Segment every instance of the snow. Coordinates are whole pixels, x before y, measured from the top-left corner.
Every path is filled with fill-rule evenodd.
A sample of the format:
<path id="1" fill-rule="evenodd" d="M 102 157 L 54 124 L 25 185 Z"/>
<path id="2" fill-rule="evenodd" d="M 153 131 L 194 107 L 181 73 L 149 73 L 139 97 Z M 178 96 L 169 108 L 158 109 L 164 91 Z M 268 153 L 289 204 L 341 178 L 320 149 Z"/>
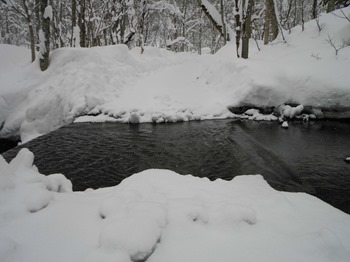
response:
<path id="1" fill-rule="evenodd" d="M 51 5 L 50 5 L 46 6 L 46 7 L 44 11 L 44 12 L 43 16 L 46 20 L 47 18 L 52 21 L 53 14 L 53 10 Z"/>
<path id="2" fill-rule="evenodd" d="M 307 194 L 279 192 L 271 188 L 259 174 L 236 177 L 230 181 L 214 180 L 178 174 L 172 171 L 151 169 L 133 175 L 114 187 L 72 193 L 72 183 L 61 174 L 42 175 L 33 164 L 34 156 L 28 149 L 22 149 L 9 164 L 0 155 L 0 261 L 8 262 L 65 261 L 111 261 L 128 262 L 132 261 L 167 262 L 189 261 L 194 262 L 258 261 L 279 262 L 309 261 L 328 262 L 348 261 L 350 254 L 350 216 Z M 234 45 L 229 44 L 213 55 L 200 56 L 192 53 L 175 53 L 147 46 L 142 56 L 139 49 L 128 50 L 124 45 L 89 48 L 64 48 L 53 51 L 50 58 L 50 66 L 46 72 L 39 72 L 38 59 L 30 65 L 28 50 L 0 44 L 0 137 L 20 136 L 24 142 L 74 121 L 114 121 L 133 124 L 147 122 L 155 123 L 238 117 L 254 120 L 279 120 L 288 127 L 287 119 L 298 117 L 307 119 L 322 115 L 322 107 L 345 107 L 350 105 L 350 95 L 348 67 L 350 55 L 350 48 L 341 49 L 338 56 L 326 41 L 329 34 L 338 46 L 350 39 L 350 25 L 346 20 L 330 14 L 320 16 L 321 33 L 314 21 L 307 22 L 303 33 L 300 28 L 294 28 L 284 44 L 278 39 L 258 52 L 252 42 L 249 60 L 236 59 Z M 239 106 L 247 103 L 258 107 L 275 106 L 282 116 L 264 115 L 253 107 L 237 117 L 227 109 L 231 106 Z M 306 105 L 315 107 L 313 114 L 303 115 Z M 350 7 L 343 10 L 349 15 Z M 79 41 L 76 33 L 76 47 Z"/>
<path id="3" fill-rule="evenodd" d="M 218 25 L 222 28 L 223 27 L 223 23 L 221 15 L 218 11 L 209 1 L 205 0 L 200 0 L 201 5 L 203 5 L 215 22 Z M 230 26 L 227 22 L 228 21 L 224 21 L 225 26 L 230 39 L 234 40 L 235 34 Z"/>
<path id="4" fill-rule="evenodd" d="M 39 32 L 39 50 L 38 55 L 39 59 L 43 59 L 45 53 L 47 53 L 46 45 L 45 44 L 46 38 L 44 33 L 42 29 L 40 29 Z"/>
<path id="5" fill-rule="evenodd" d="M 211 54 L 211 49 L 209 47 L 205 47 L 201 49 L 201 54 L 203 55 L 207 54 Z"/>
<path id="6" fill-rule="evenodd" d="M 71 182 L 59 174 L 46 176 L 42 175 L 32 164 L 34 156 L 29 150 L 23 148 L 9 165 L 0 155 L 0 261 L 32 262 L 41 261 L 118 261 L 125 262 L 146 260 L 151 262 L 176 261 L 206 262 L 219 261 L 303 261 L 347 261 L 350 254 L 350 216 L 305 193 L 292 193 L 280 192 L 272 189 L 260 175 L 240 176 L 228 181 L 194 177 L 190 175 L 180 175 L 168 170 L 147 170 L 127 178 L 119 186 L 81 192 L 71 192 Z"/>
<path id="7" fill-rule="evenodd" d="M 76 47 L 80 47 L 80 30 L 79 26 L 75 26 L 73 29 L 73 42 L 74 40 L 73 46 Z"/>
<path id="8" fill-rule="evenodd" d="M 260 113 L 260 111 L 256 109 L 247 109 L 242 116 L 239 116 L 243 119 L 247 119 L 246 118 L 250 120 L 261 121 L 276 121 L 278 118 L 272 114 L 265 115 Z"/>
<path id="9" fill-rule="evenodd" d="M 260 44 L 261 52 L 258 51 L 255 43 L 251 41 L 250 58 L 246 60 L 236 58 L 235 44 L 228 44 L 213 55 L 202 56 L 191 53 L 176 53 L 147 46 L 142 56 L 138 48 L 130 50 L 124 45 L 88 48 L 61 48 L 51 52 L 49 69 L 44 72 L 40 72 L 37 59 L 33 64 L 28 64 L 29 51 L 0 44 L 0 55 L 7 53 L 0 62 L 0 127 L 0 137 L 20 137 L 23 143 L 71 122 L 91 121 L 95 122 L 108 121 L 115 121 L 123 123 L 135 123 L 152 122 L 157 123 L 238 117 L 227 109 L 247 104 L 254 108 L 275 107 L 281 111 L 267 116 L 257 112 L 252 115 L 244 114 L 240 117 L 256 120 L 277 120 L 280 112 L 284 118 L 302 117 L 306 108 L 313 107 L 308 119 L 324 117 L 323 108 L 350 108 L 350 95 L 348 67 L 350 56 L 350 47 L 342 49 L 336 57 L 333 48 L 326 42 L 329 34 L 338 46 L 350 38 L 350 25 L 347 20 L 331 14 L 320 15 L 321 33 L 318 29 L 315 21 L 306 22 L 304 33 L 300 27 L 293 28 L 290 35 L 285 35 L 286 42 L 279 39 L 267 46 Z M 335 117 L 350 115 L 346 113 L 331 115 Z M 349 14 L 350 8 L 344 8 L 344 13 Z M 27 56 L 19 56 L 19 52 L 23 54 L 27 52 Z M 79 42 L 76 34 L 76 47 Z"/>
<path id="10" fill-rule="evenodd" d="M 281 126 L 284 128 L 288 128 L 289 126 L 288 122 L 286 121 L 284 121 Z"/>
<path id="11" fill-rule="evenodd" d="M 295 107 L 293 107 L 289 105 L 282 105 L 278 107 L 278 109 L 279 113 L 283 116 L 281 117 L 286 117 L 291 119 L 295 117 L 296 116 L 300 115 L 304 109 L 304 107 L 303 105 L 299 105 Z"/>
<path id="12" fill-rule="evenodd" d="M 184 37 L 177 37 L 176 39 L 172 40 L 168 39 L 167 41 L 166 39 L 166 46 L 170 47 L 171 46 L 175 44 L 181 42 L 183 42 L 187 39 Z"/>

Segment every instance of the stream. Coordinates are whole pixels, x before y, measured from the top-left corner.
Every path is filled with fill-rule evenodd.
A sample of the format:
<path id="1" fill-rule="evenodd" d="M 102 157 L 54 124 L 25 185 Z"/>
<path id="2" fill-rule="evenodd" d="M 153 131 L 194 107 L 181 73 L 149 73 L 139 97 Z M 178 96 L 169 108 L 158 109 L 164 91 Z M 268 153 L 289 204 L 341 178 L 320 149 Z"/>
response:
<path id="1" fill-rule="evenodd" d="M 213 120 L 158 124 L 147 123 L 130 125 L 117 123 L 75 123 L 64 127 L 3 153 L 4 158 L 9 161 L 14 157 L 21 148 L 26 147 L 34 153 L 35 157 L 34 163 L 42 174 L 62 173 L 73 182 L 73 190 L 114 186 L 130 175 L 151 168 L 169 169 L 182 174 L 190 174 L 201 177 L 207 177 L 212 180 L 219 178 L 229 180 L 238 175 L 253 174 L 261 174 L 273 188 L 284 191 L 309 193 L 350 214 L 350 165 L 343 160 L 350 155 L 350 123 L 330 121 L 304 122 L 291 122 L 288 129 L 284 129 L 276 122 L 259 122 L 229 119 L 231 120 Z"/>

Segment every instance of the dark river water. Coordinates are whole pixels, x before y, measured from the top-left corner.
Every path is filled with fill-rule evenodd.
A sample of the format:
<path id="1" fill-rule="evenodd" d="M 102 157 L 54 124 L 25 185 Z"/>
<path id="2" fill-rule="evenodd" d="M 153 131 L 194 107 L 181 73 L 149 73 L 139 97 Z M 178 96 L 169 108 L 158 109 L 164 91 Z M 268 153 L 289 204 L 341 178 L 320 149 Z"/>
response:
<path id="1" fill-rule="evenodd" d="M 6 152 L 2 155 L 10 161 L 22 147 L 28 147 L 35 155 L 35 164 L 43 174 L 62 173 L 72 181 L 75 190 L 113 186 L 132 174 L 151 168 L 169 169 L 182 174 L 188 174 L 213 179 L 220 178 L 228 180 L 238 175 L 251 174 L 261 174 L 274 189 L 295 192 L 306 192 L 316 196 L 345 212 L 350 213 L 350 164 L 345 163 L 344 159 L 350 156 L 350 123 L 330 122 L 325 121 L 304 123 L 298 122 L 290 123 L 289 129 L 283 129 L 277 122 L 257 122 L 237 120 L 210 120 L 165 124 L 146 124 L 132 125 L 112 123 L 78 123 L 69 125 Z"/>

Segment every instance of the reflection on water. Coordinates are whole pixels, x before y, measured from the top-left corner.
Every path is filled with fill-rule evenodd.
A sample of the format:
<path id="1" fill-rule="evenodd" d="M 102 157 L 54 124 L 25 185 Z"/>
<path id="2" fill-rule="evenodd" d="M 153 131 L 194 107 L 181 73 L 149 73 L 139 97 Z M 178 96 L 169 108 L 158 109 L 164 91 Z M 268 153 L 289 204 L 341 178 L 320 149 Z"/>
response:
<path id="1" fill-rule="evenodd" d="M 257 122 L 234 120 L 186 122 L 169 124 L 149 124 L 131 125 L 112 123 L 78 123 L 67 126 L 25 144 L 35 155 L 35 164 L 43 174 L 62 173 L 72 180 L 75 190 L 81 190 L 115 185 L 125 178 L 137 172 L 151 168 L 171 169 L 181 174 L 190 174 L 201 177 L 229 179 L 237 175 L 252 174 L 262 174 L 274 189 L 310 193 L 350 214 L 350 165 L 343 162 L 344 158 L 350 155 L 350 124 L 334 122 L 291 123 L 289 129 L 283 129 L 275 122 Z M 3 154 L 7 160 L 12 159 L 21 147 L 17 147 Z"/>

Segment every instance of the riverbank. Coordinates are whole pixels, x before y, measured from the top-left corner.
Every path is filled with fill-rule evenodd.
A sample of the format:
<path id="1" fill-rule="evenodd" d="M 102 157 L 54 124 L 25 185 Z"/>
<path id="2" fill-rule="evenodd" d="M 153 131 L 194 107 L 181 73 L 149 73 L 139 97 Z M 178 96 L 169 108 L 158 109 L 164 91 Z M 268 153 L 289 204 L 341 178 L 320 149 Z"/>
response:
<path id="1" fill-rule="evenodd" d="M 248 104 L 256 108 L 278 107 L 284 105 L 310 107 L 316 109 L 308 115 L 326 114 L 328 118 L 348 118 L 349 114 L 350 96 L 348 66 L 350 55 L 350 47 L 342 49 L 336 55 L 332 46 L 326 41 L 329 35 L 338 46 L 350 40 L 350 24 L 337 10 L 334 14 L 321 14 L 319 21 L 322 30 L 320 32 L 315 21 L 306 22 L 304 32 L 300 27 L 292 28 L 290 35 L 285 31 L 285 41 L 281 37 L 266 47 L 260 43 L 260 52 L 255 43 L 251 43 L 250 58 L 246 60 L 235 58 L 235 45 L 229 44 L 213 55 L 200 55 L 189 53 L 173 53 L 148 46 L 142 56 L 138 48 L 130 50 L 124 45 L 116 46 L 74 49 L 70 48 L 63 48 L 52 51 L 49 70 L 43 72 L 39 71 L 38 61 L 31 64 L 20 54 L 25 51 L 19 48 L 1 45 L 0 78 L 0 115 L 1 137 L 19 137 L 25 142 L 74 121 L 116 121 L 128 123 L 149 122 L 171 122 L 235 117 L 229 109 L 242 107 Z M 345 14 L 349 14 L 350 8 L 344 8 Z"/>
<path id="2" fill-rule="evenodd" d="M 248 262 L 312 261 L 329 262 L 346 262 L 350 254 L 350 216 L 309 195 L 301 193 L 289 193 L 273 190 L 261 176 L 239 176 L 230 181 L 217 180 L 212 182 L 205 178 L 197 178 L 190 175 L 183 176 L 167 170 L 148 170 L 134 175 L 126 179 L 118 186 L 81 192 L 71 192 L 72 183 L 60 174 L 47 176 L 41 175 L 33 164 L 34 155 L 24 148 L 9 165 L 0 155 L 0 260 L 5 262 L 70 261 L 78 262 L 82 261 L 121 262 L 148 261 L 155 262 L 172 261 L 211 262 L 215 260 L 226 262 L 244 259 Z"/>

